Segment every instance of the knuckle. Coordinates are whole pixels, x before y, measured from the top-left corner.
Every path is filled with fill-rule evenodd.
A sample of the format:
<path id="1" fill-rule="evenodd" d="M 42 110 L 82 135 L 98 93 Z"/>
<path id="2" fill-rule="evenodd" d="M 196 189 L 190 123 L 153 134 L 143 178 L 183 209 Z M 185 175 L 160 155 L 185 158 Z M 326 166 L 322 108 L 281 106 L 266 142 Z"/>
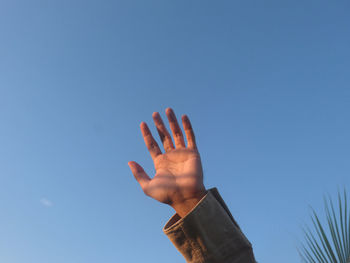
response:
<path id="1" fill-rule="evenodd" d="M 183 137 L 181 132 L 177 131 L 178 132 L 175 132 L 174 136 L 179 139 L 181 139 Z"/>

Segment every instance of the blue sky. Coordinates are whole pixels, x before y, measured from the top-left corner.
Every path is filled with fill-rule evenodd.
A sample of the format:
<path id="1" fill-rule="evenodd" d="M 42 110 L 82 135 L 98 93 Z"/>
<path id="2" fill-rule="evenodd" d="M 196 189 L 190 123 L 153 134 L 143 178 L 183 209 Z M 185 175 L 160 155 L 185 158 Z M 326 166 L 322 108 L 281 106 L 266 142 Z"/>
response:
<path id="1" fill-rule="evenodd" d="M 334 197 L 338 187 L 348 187 L 350 182 L 350 85 L 350 1 L 80 1 L 76 0 L 40 1 L 1 0 L 0 7 L 0 261 L 8 263 L 184 262 L 181 256 L 162 232 L 162 228 L 173 213 L 172 209 L 145 196 L 130 172 L 127 162 L 133 160 L 141 164 L 150 175 L 154 173 L 153 164 L 142 139 L 139 124 L 145 120 L 156 135 L 151 115 L 157 110 L 165 120 L 165 107 L 172 107 L 177 115 L 188 114 L 194 129 L 203 164 L 206 188 L 217 187 L 246 235 L 253 245 L 258 262 L 300 262 L 295 247 L 301 235 L 300 225 L 309 222 L 309 204 L 322 214 L 322 194 L 329 193 Z"/>

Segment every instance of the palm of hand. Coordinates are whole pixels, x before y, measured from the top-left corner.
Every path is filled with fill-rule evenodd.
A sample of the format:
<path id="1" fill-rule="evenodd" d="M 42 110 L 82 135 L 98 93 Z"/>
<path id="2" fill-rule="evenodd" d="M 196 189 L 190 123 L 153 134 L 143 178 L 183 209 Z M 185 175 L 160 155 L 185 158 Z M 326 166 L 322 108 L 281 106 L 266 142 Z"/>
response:
<path id="1" fill-rule="evenodd" d="M 140 126 L 143 137 L 154 163 L 156 173 L 154 177 L 150 178 L 141 166 L 135 162 L 128 163 L 136 179 L 139 183 L 145 194 L 159 201 L 170 205 L 181 214 L 183 215 L 187 212 L 205 195 L 206 191 L 203 182 L 203 172 L 199 152 L 198 152 L 192 127 L 187 115 L 182 115 L 182 120 L 187 140 L 187 147 L 185 144 L 183 134 L 172 109 L 168 108 L 166 112 L 174 139 L 174 143 L 158 112 L 153 113 L 153 118 L 164 147 L 165 153 L 161 151 L 146 123 L 142 122 Z"/>
<path id="2" fill-rule="evenodd" d="M 175 149 L 158 156 L 155 158 L 154 162 L 156 173 L 144 190 L 145 193 L 151 197 L 163 203 L 170 204 L 174 202 L 180 202 L 196 195 L 199 189 L 203 190 L 203 174 L 201 162 L 199 154 L 197 150 L 182 148 L 184 149 Z"/>

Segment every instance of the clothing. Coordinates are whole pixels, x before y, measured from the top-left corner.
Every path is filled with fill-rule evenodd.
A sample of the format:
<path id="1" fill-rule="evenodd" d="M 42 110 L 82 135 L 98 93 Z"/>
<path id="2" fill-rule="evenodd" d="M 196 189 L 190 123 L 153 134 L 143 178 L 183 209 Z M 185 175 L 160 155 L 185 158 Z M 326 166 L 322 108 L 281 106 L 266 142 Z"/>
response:
<path id="1" fill-rule="evenodd" d="M 211 188 L 207 193 L 193 209 L 182 219 L 177 213 L 168 221 L 163 229 L 164 232 L 175 246 L 182 254 L 188 263 L 256 263 L 254 257 L 251 243 L 247 239 L 234 219 L 231 214 L 216 188 Z"/>

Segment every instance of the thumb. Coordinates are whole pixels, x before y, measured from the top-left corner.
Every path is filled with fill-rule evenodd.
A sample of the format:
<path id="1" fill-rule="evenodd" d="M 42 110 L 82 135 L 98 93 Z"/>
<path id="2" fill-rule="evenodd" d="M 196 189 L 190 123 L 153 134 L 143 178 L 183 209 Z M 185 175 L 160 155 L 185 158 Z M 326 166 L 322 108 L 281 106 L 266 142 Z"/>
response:
<path id="1" fill-rule="evenodd" d="M 128 164 L 135 178 L 138 182 L 143 190 L 144 189 L 145 189 L 147 185 L 151 179 L 150 178 L 146 173 L 142 167 L 137 163 L 133 161 L 129 161 Z"/>

